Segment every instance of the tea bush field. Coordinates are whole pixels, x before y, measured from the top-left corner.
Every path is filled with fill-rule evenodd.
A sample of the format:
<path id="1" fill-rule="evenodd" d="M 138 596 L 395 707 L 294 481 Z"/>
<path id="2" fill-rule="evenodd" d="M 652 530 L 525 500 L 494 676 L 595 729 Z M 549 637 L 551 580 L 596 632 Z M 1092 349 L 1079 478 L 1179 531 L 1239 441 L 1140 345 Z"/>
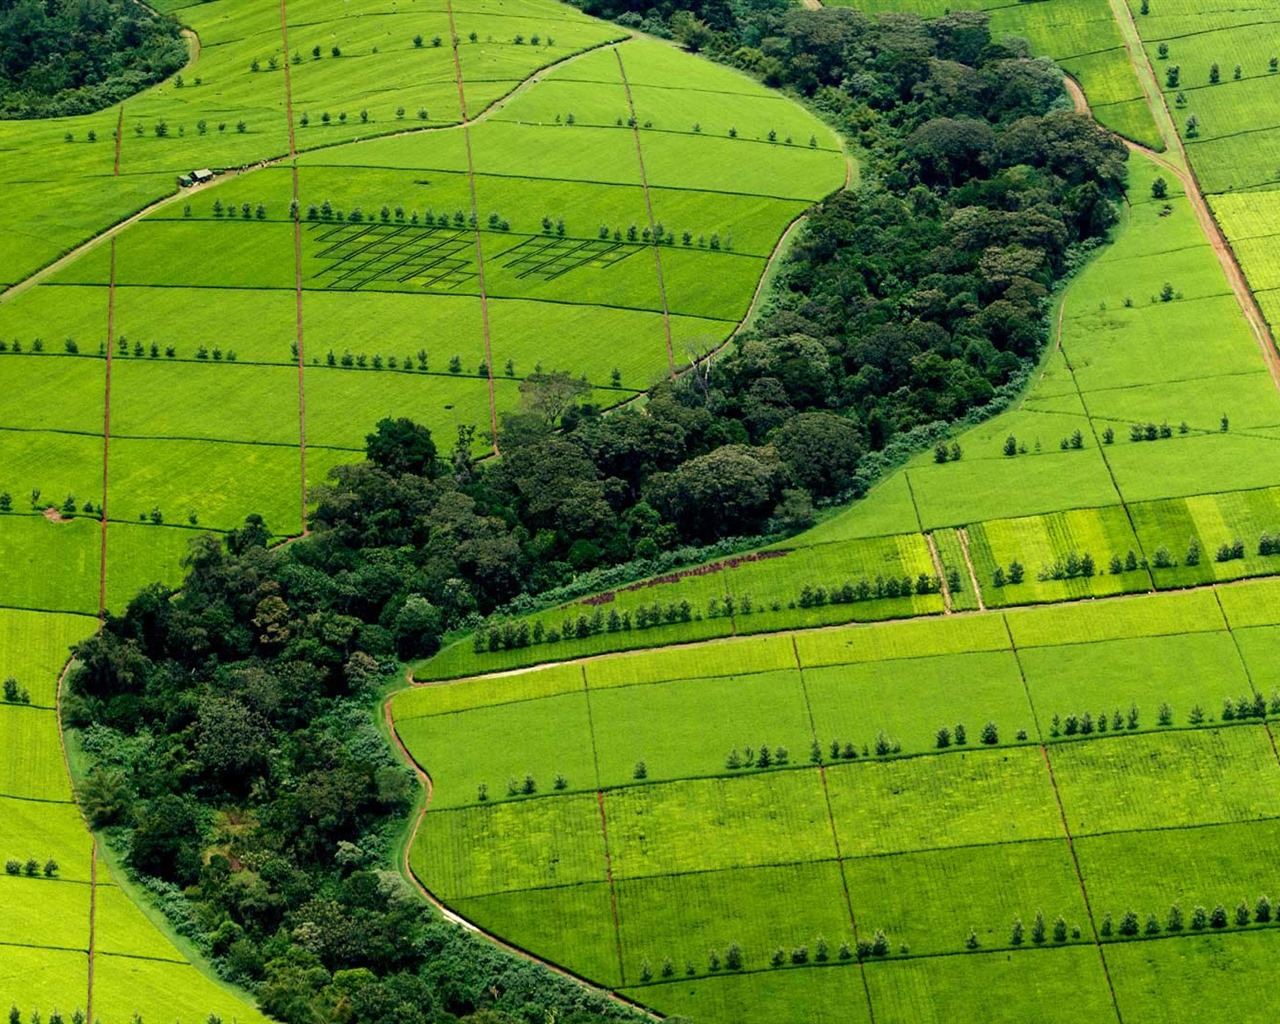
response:
<path id="1" fill-rule="evenodd" d="M 1153 160 L 1134 153 L 1129 166 L 1129 203 L 1112 241 L 1073 278 L 1059 299 L 1053 341 L 1024 396 L 1005 412 L 955 435 L 963 458 L 939 462 L 930 448 L 856 502 L 807 532 L 763 552 L 666 575 L 540 613 L 528 620 L 526 643 L 499 623 L 477 644 L 467 638 L 416 670 L 425 678 L 446 678 L 564 658 L 758 631 L 942 613 L 945 603 L 939 590 L 945 576 L 954 609 L 1022 605 L 1172 588 L 1280 571 L 1280 519 L 1271 464 L 1280 436 L 1280 395 L 1210 243 L 1172 173 Z M 912 597 L 889 595 L 874 581 L 896 576 L 913 580 Z M 640 627 L 634 615 L 641 605 L 660 614 Z M 933 564 L 924 533 L 932 533 L 943 570 Z M 1156 180 L 1174 181 L 1161 200 L 1152 195 Z M 921 575 L 939 586 L 914 593 Z M 873 587 L 863 598 L 857 587 L 864 577 Z M 611 611 L 632 621 L 609 623 Z M 854 601 L 840 593 L 848 581 Z M 739 603 L 727 614 L 726 596 Z"/>
<path id="2" fill-rule="evenodd" d="M 491 931 L 668 1014 L 696 1005 L 708 1021 L 733 1021 L 751 999 L 773 1020 L 822 1020 L 831 986 L 853 985 L 850 1012 L 881 1020 L 927 1019 L 954 985 L 1003 993 L 1009 1003 L 983 1019 L 1057 1019 L 1043 1001 L 1066 984 L 1104 1018 L 1114 1013 L 1107 972 L 1120 1003 L 1148 1006 L 1144 993 L 1165 974 L 1164 956 L 1198 964 L 1226 942 L 1265 941 L 1255 898 L 1278 892 L 1264 852 L 1280 816 L 1274 797 L 1280 766 L 1269 733 L 1280 703 L 1260 687 L 1280 654 L 1271 579 L 1175 593 L 729 639 L 404 690 L 391 701 L 401 738 L 438 786 L 411 852 L 413 870 L 424 885 Z M 542 738 L 513 758 L 502 728 L 484 732 L 495 711 Z M 1234 906 L 1247 899 L 1247 921 L 1193 924 L 1194 907 Z M 536 922 L 573 918 L 551 938 Z M 786 1011 L 766 1009 L 781 990 L 791 1002 Z M 1169 907 L 1186 912 L 1181 928 L 1169 928 Z"/>

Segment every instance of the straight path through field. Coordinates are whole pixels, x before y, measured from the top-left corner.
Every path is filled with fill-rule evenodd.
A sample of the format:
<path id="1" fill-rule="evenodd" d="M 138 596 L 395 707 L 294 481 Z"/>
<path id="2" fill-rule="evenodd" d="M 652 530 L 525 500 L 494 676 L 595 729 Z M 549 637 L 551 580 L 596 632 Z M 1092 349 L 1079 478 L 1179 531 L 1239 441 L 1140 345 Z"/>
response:
<path id="1" fill-rule="evenodd" d="M 300 192 L 295 129 L 293 111 L 290 60 L 283 61 L 289 152 L 291 163 L 292 207 L 295 284 L 295 341 L 298 376 L 299 451 L 300 457 L 300 529 L 304 536 L 308 531 L 308 498 L 305 403 L 305 363 L 302 256 L 302 229 L 300 213 Z M 280 0 L 282 54 L 289 55 L 287 1 Z"/>
<path id="2" fill-rule="evenodd" d="M 626 97 L 639 168 L 641 188 L 644 196 L 650 232 L 652 238 L 656 272 L 661 303 L 670 376 L 673 380 L 676 375 L 669 307 L 663 273 L 660 244 L 656 232 L 656 224 L 643 156 L 638 118 L 620 49 L 615 46 L 614 51 Z"/>
<path id="3" fill-rule="evenodd" d="M 100 510 L 101 533 L 100 542 L 99 589 L 98 615 L 100 623 L 105 622 L 108 526 L 110 419 L 112 371 L 115 346 L 114 332 L 115 324 L 114 310 L 117 244 L 114 235 L 111 240 L 110 259 L 110 278 L 108 290 L 108 304 L 104 393 L 102 480 L 102 490 Z"/>
<path id="4" fill-rule="evenodd" d="M 1110 971 L 1077 853 L 1049 753 L 1035 713 L 1035 707 L 1025 669 L 1007 615 L 1001 615 L 1026 697 L 1036 723 L 1040 750 L 1049 778 L 1077 880 L 1084 903 L 1094 943 L 1097 950 L 1118 1024 L 1124 1024 Z"/>
<path id="5" fill-rule="evenodd" d="M 488 399 L 491 424 L 492 455 L 499 456 L 499 446 L 490 321 L 483 255 L 483 242 L 479 224 L 479 212 L 470 126 L 468 119 L 464 82 L 459 52 L 459 37 L 456 30 L 452 0 L 445 0 L 451 39 L 451 47 L 463 133 L 477 270 L 483 340 L 487 375 Z"/>
<path id="6" fill-rule="evenodd" d="M 858 926 L 856 913 L 854 909 L 829 790 L 825 764 L 819 761 L 818 768 L 822 791 L 837 864 L 839 869 L 846 907 L 856 949 L 858 942 Z M 791 636 L 791 647 L 800 683 L 810 727 L 812 742 L 815 746 L 819 743 L 814 716 L 805 678 L 804 668 L 794 633 Z M 875 1024 L 875 1013 L 863 958 L 859 955 L 858 964 L 871 1024 Z"/>

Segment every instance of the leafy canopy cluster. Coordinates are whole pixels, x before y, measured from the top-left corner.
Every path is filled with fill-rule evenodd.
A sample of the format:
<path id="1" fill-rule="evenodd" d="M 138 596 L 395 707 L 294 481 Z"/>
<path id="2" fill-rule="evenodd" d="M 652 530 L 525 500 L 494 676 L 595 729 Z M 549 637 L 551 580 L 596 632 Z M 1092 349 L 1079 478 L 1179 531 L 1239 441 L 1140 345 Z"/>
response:
<path id="1" fill-rule="evenodd" d="M 75 115 L 93 112 L 133 94 L 179 70 L 186 62 L 187 52 L 174 19 L 158 15 L 143 4 L 128 0 L 0 0 L 0 118 L 26 118 Z"/>

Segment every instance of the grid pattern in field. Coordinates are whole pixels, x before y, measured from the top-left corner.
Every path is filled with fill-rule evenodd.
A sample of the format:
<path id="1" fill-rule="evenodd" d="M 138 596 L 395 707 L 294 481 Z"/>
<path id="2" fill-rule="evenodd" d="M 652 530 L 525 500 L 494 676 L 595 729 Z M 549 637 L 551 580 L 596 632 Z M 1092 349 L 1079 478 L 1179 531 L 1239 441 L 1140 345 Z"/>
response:
<path id="1" fill-rule="evenodd" d="M 379 282 L 414 285 L 426 288 L 455 289 L 475 279 L 474 242 L 468 229 L 423 228 L 401 225 L 360 225 L 344 224 L 312 230 L 312 244 L 320 247 L 315 257 L 330 264 L 317 275 L 327 289 L 357 290 Z"/>
<path id="2" fill-rule="evenodd" d="M 579 267 L 592 266 L 603 268 L 613 266 L 637 252 L 638 246 L 597 239 L 550 238 L 534 236 L 507 250 L 500 259 L 502 266 L 515 271 L 518 279 L 533 277 L 551 281 Z"/>

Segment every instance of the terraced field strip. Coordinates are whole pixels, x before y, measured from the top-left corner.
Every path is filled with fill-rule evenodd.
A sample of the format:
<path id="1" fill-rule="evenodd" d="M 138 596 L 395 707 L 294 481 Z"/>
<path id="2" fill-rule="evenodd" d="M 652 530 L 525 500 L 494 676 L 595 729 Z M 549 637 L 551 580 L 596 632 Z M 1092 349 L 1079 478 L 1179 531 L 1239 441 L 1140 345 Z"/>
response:
<path id="1" fill-rule="evenodd" d="M 614 52 L 627 101 L 639 170 L 641 186 L 644 196 L 650 232 L 656 237 L 656 224 L 645 166 L 638 117 L 620 48 L 615 47 Z M 670 376 L 674 379 L 676 373 L 669 307 L 663 271 L 660 248 L 655 239 L 653 247 L 656 274 L 661 301 Z"/>

